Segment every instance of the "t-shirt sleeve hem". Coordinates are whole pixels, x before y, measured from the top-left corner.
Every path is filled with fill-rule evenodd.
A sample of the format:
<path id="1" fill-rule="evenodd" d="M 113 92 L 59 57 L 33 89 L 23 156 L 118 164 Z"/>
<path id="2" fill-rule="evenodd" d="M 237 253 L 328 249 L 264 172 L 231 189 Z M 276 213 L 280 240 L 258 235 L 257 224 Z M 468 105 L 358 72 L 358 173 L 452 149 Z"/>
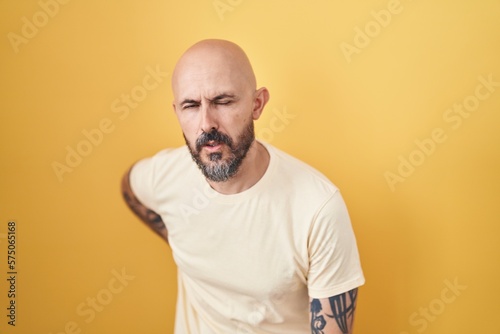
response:
<path id="1" fill-rule="evenodd" d="M 355 279 L 340 285 L 331 288 L 323 289 L 308 289 L 308 293 L 310 297 L 316 299 L 327 298 L 341 294 L 363 285 L 364 285 L 365 281 L 364 275 Z"/>
<path id="2" fill-rule="evenodd" d="M 129 177 L 130 187 L 135 196 L 141 204 L 154 211 L 156 210 L 155 200 L 153 199 L 152 186 L 151 164 L 152 160 L 151 158 L 147 158 L 138 161 L 133 165 L 130 171 Z"/>

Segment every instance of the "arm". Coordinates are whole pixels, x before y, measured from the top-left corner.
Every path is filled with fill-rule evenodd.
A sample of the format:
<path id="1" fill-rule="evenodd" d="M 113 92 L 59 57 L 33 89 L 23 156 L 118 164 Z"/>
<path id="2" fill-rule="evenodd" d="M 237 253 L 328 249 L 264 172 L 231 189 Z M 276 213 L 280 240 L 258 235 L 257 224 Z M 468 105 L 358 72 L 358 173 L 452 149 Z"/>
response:
<path id="1" fill-rule="evenodd" d="M 311 334 L 352 334 L 358 289 L 356 288 L 345 293 L 327 298 L 317 299 L 310 298 L 310 314 Z"/>
<path id="2" fill-rule="evenodd" d="M 132 190 L 130 186 L 129 178 L 131 169 L 129 169 L 122 179 L 121 188 L 122 194 L 127 204 L 132 211 L 149 227 L 164 239 L 168 244 L 168 233 L 165 225 L 160 215 L 145 206 L 137 199 Z"/>

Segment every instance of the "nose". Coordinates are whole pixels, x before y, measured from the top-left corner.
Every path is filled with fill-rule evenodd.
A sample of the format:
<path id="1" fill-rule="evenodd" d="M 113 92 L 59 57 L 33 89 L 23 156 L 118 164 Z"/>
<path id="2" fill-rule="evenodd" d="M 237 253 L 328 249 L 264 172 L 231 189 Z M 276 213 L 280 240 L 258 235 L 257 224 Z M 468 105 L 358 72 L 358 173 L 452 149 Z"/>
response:
<path id="1" fill-rule="evenodd" d="M 200 129 L 204 132 L 210 132 L 214 129 L 216 129 L 217 130 L 219 126 L 216 114 L 216 110 L 213 110 L 213 108 L 211 108 L 210 104 L 206 104 L 201 106 L 201 120 Z"/>

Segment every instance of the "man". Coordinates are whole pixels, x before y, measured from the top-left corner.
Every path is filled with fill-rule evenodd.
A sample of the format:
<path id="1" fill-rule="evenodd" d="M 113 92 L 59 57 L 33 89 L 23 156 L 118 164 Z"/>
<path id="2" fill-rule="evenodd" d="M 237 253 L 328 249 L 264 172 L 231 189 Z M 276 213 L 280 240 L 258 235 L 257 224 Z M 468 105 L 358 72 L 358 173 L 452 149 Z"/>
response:
<path id="1" fill-rule="evenodd" d="M 170 244 L 178 270 L 178 294 L 175 333 L 203 334 L 220 333 L 322 333 L 326 334 L 351 333 L 356 305 L 357 289 L 364 281 L 355 240 L 347 211 L 338 189 L 316 170 L 268 144 L 255 140 L 253 122 L 259 118 L 270 96 L 266 87 L 256 89 L 256 80 L 248 58 L 239 46 L 224 40 L 205 40 L 195 44 L 182 55 L 172 75 L 173 107 L 183 132 L 187 146 L 164 150 L 152 157 L 137 162 L 123 178 L 122 191 L 129 206 L 149 226 Z"/>

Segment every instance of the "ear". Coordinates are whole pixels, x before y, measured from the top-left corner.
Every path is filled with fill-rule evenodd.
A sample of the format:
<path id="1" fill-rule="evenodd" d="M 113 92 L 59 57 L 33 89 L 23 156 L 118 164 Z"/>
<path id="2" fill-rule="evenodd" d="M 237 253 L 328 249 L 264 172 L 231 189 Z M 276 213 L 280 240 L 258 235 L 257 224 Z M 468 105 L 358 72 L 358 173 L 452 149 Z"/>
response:
<path id="1" fill-rule="evenodd" d="M 269 100 L 270 96 L 269 91 L 264 87 L 263 87 L 259 89 L 254 93 L 254 103 L 252 113 L 253 120 L 255 120 L 259 119 L 262 113 L 265 106 Z"/>

